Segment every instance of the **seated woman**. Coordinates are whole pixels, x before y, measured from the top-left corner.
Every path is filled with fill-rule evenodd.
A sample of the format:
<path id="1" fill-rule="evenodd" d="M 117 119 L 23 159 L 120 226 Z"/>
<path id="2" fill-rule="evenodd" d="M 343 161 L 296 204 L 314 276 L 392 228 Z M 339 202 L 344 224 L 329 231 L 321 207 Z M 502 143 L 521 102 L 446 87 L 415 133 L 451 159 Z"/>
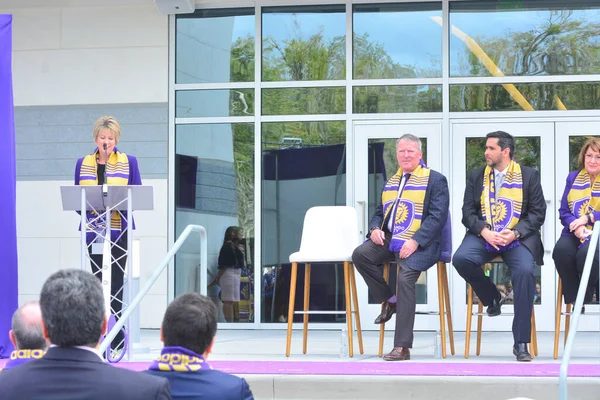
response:
<path id="1" fill-rule="evenodd" d="M 221 289 L 221 300 L 223 303 L 223 313 L 227 322 L 239 322 L 240 283 L 241 275 L 241 269 L 245 266 L 244 261 L 243 247 L 241 244 L 243 237 L 241 229 L 236 226 L 231 226 L 226 229 L 224 237 L 224 241 L 218 257 L 218 272 L 215 281 L 219 282 Z"/>
<path id="2" fill-rule="evenodd" d="M 594 222 L 600 218 L 600 139 L 592 138 L 586 141 L 579 154 L 578 161 L 579 170 L 569 173 L 559 209 L 560 220 L 564 228 L 561 236 L 555 246 L 553 253 L 554 262 L 563 284 L 564 304 L 571 304 L 575 302 L 590 242 L 590 236 Z M 598 278 L 598 254 L 596 251 L 585 297 L 584 303 L 591 303 Z"/>

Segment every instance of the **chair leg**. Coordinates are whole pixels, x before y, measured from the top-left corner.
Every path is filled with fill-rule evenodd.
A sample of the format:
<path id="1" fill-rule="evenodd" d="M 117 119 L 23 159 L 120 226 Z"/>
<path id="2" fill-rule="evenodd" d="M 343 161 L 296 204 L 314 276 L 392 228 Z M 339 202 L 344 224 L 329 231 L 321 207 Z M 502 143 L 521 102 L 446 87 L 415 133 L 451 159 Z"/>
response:
<path id="1" fill-rule="evenodd" d="M 358 299 L 355 275 L 354 265 L 350 263 L 349 268 L 351 280 L 351 287 L 354 310 L 355 320 L 360 354 L 364 354 L 360 316 Z"/>
<path id="2" fill-rule="evenodd" d="M 535 305 L 532 310 L 531 325 L 531 343 L 533 347 L 532 353 L 536 356 L 538 356 L 537 334 L 537 333 L 535 317 Z M 532 357 L 533 359 L 533 354 Z"/>
<path id="3" fill-rule="evenodd" d="M 465 358 L 469 359 L 470 341 L 471 331 L 472 315 L 473 295 L 473 291 L 471 285 L 467 284 L 468 288 L 467 309 L 466 331 L 465 350 Z"/>
<path id="4" fill-rule="evenodd" d="M 445 300 L 444 296 L 443 275 L 442 269 L 445 269 L 445 263 L 441 262 L 437 262 L 437 269 L 438 297 L 439 309 L 440 329 L 442 344 L 441 342 L 442 352 L 442 358 L 446 358 L 446 348 L 445 325 L 445 309 L 444 305 Z"/>
<path id="5" fill-rule="evenodd" d="M 351 303 L 350 282 L 350 278 L 349 273 L 350 266 L 349 262 L 344 262 L 344 276 L 345 292 L 346 310 L 347 328 L 348 332 L 349 352 L 349 357 L 353 357 L 353 349 L 352 314 Z"/>
<path id="6" fill-rule="evenodd" d="M 305 267 L 304 294 L 304 303 L 303 312 L 304 310 L 303 319 L 303 354 L 306 354 L 307 350 L 307 342 L 308 326 L 309 314 L 307 313 L 309 309 L 310 293 L 310 286 L 311 264 L 306 262 Z"/>
<path id="7" fill-rule="evenodd" d="M 483 305 L 481 301 L 482 300 L 478 300 L 478 312 L 477 333 L 477 340 L 476 355 L 479 356 L 480 354 L 481 347 L 482 325 L 483 316 L 481 315 L 483 312 Z"/>
<path id="8" fill-rule="evenodd" d="M 561 324 L 562 304 L 562 282 L 560 278 L 558 280 L 557 297 L 556 301 L 555 320 L 554 343 L 553 359 L 558 359 L 558 345 L 560 333 Z"/>
<path id="9" fill-rule="evenodd" d="M 378 355 L 381 358 L 383 355 L 383 350 L 385 331 L 385 323 L 381 323 L 380 326 L 379 344 Z M 383 276 L 386 283 L 386 285 L 389 281 L 389 277 L 390 263 L 386 261 L 383 265 Z M 383 304 L 385 303 L 382 303 L 382 312 L 383 310 Z"/>
<path id="10" fill-rule="evenodd" d="M 449 336 L 450 342 L 451 354 L 455 355 L 454 339 L 453 330 L 451 309 L 450 302 L 449 288 L 446 264 L 443 265 L 445 266 L 441 269 L 443 277 L 444 293 L 446 310 L 447 322 Z"/>
<path id="11" fill-rule="evenodd" d="M 297 264 L 295 261 L 292 265 L 291 277 L 289 302 L 288 309 L 288 323 L 286 341 L 286 357 L 290 356 L 291 343 L 292 329 L 294 312 L 296 284 L 297 272 Z"/>
<path id="12" fill-rule="evenodd" d="M 570 322 L 572 310 L 572 304 L 567 304 L 566 307 L 565 325 L 564 344 L 566 347 L 566 344 L 568 337 L 570 326 Z"/>

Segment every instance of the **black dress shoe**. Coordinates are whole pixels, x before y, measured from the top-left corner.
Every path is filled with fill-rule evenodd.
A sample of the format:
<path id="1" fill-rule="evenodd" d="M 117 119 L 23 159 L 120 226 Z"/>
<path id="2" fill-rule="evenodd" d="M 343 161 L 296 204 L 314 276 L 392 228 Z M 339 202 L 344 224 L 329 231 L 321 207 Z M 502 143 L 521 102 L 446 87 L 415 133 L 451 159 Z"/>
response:
<path id="1" fill-rule="evenodd" d="M 390 320 L 393 314 L 396 313 L 396 303 L 391 303 L 387 301 L 383 303 L 382 310 L 379 316 L 375 319 L 374 323 L 377 324 L 381 324 L 385 323 Z"/>
<path id="2" fill-rule="evenodd" d="M 501 308 L 504 299 L 500 298 L 501 299 L 494 299 L 492 303 L 492 304 L 487 307 L 486 312 L 488 316 L 492 317 L 501 315 Z"/>
<path id="3" fill-rule="evenodd" d="M 394 349 L 388 354 L 383 357 L 383 360 L 388 361 L 401 361 L 410 360 L 410 349 L 405 347 L 394 347 Z"/>
<path id="4" fill-rule="evenodd" d="M 516 360 L 520 362 L 530 362 L 532 359 L 527 347 L 527 343 L 516 343 L 513 347 L 513 353 L 516 357 Z"/>

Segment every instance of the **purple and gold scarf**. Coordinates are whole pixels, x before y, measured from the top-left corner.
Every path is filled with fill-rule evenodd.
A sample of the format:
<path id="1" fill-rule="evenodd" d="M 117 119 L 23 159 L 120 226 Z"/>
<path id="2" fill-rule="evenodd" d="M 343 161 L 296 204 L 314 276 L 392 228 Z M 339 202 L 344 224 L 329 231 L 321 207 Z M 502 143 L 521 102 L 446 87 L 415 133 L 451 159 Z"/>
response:
<path id="1" fill-rule="evenodd" d="M 4 371 L 8 370 L 32 360 L 41 358 L 45 355 L 45 351 L 40 349 L 22 349 L 20 350 L 16 350 L 12 352 L 9 360 L 5 366 L 2 370 Z"/>
<path id="2" fill-rule="evenodd" d="M 148 370 L 159 371 L 190 372 L 202 370 L 208 370 L 212 369 L 203 356 L 197 354 L 183 347 L 177 346 L 171 346 L 162 348 L 160 357 L 153 362 Z"/>

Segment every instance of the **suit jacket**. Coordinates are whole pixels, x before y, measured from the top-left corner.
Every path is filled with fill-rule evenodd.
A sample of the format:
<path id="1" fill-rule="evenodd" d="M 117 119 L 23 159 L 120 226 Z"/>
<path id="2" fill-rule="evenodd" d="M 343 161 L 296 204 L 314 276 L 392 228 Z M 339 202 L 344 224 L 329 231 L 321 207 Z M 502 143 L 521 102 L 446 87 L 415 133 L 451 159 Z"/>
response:
<path id="1" fill-rule="evenodd" d="M 122 400 L 170 400 L 169 388 L 167 380 L 112 366 L 104 363 L 96 354 L 84 349 L 51 347 L 43 358 L 33 360 L 5 372 L 0 373 L 0 400 Z"/>
<path id="2" fill-rule="evenodd" d="M 420 271 L 425 271 L 440 260 L 441 248 L 441 240 L 443 228 L 447 221 L 449 209 L 449 193 L 447 181 L 445 176 L 436 171 L 431 170 L 424 200 L 422 220 L 420 228 L 416 231 L 412 238 L 420 245 L 411 256 L 406 259 L 407 265 L 412 269 Z M 369 231 L 374 227 L 382 228 L 383 223 L 383 207 L 380 196 L 380 204 L 376 209 L 369 223 Z"/>
<path id="3" fill-rule="evenodd" d="M 543 257 L 544 251 L 540 231 L 545 219 L 546 209 L 546 203 L 540 181 L 540 173 L 535 169 L 521 165 L 523 184 L 523 200 L 521 217 L 514 228 L 521 233 L 520 243 L 530 251 L 538 265 L 543 265 Z M 481 197 L 483 186 L 483 175 L 485 166 L 468 172 L 462 210 L 462 222 L 468 230 L 468 234 L 473 234 L 479 236 L 486 224 L 483 219 L 481 209 Z"/>
<path id="4" fill-rule="evenodd" d="M 237 377 L 218 370 L 202 370 L 194 372 L 177 372 L 148 370 L 144 373 L 155 376 L 167 378 L 170 384 L 172 400 L 211 400 L 215 399 L 224 400 L 254 400 L 253 395 L 246 381 L 242 378 Z"/>

